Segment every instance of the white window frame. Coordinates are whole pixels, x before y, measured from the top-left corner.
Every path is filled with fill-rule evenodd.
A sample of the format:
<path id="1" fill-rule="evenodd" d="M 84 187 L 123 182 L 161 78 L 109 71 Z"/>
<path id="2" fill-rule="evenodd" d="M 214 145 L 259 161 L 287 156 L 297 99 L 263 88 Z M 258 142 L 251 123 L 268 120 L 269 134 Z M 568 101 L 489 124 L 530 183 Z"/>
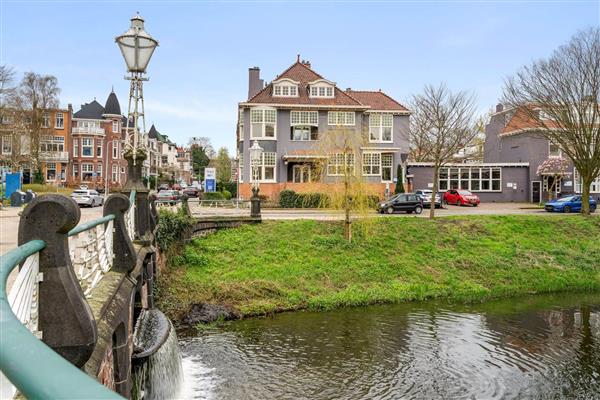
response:
<path id="1" fill-rule="evenodd" d="M 53 181 L 57 179 L 57 172 L 56 163 L 54 162 L 47 162 L 46 165 L 46 180 L 51 181 Z M 50 171 L 54 171 L 54 177 L 53 179 L 49 177 L 49 173 Z"/>
<path id="2" fill-rule="evenodd" d="M 250 111 L 250 123 L 251 127 L 250 138 L 252 140 L 260 139 L 261 140 L 277 140 L 277 109 L 271 108 L 251 108 Z M 267 125 L 273 125 L 273 136 L 265 136 L 265 130 Z M 255 136 L 254 128 L 256 124 L 261 124 L 261 136 Z"/>
<path id="3" fill-rule="evenodd" d="M 102 177 L 103 175 L 103 166 L 102 162 L 98 162 L 96 165 L 96 177 Z"/>
<path id="4" fill-rule="evenodd" d="M 321 83 L 311 84 L 309 91 L 309 98 L 335 98 L 335 93 L 334 86 L 329 84 Z"/>
<path id="5" fill-rule="evenodd" d="M 12 154 L 12 136 L 11 136 L 6 135 L 1 137 L 1 142 L 2 140 L 1 147 L 1 153 L 5 155 L 9 155 Z M 6 148 L 9 151 L 5 151 Z"/>
<path id="6" fill-rule="evenodd" d="M 381 156 L 381 181 L 386 183 L 391 182 L 393 182 L 394 174 L 394 167 L 393 163 L 394 158 L 392 153 L 382 153 Z M 384 168 L 390 170 L 390 179 L 388 180 L 384 180 L 384 174 L 383 172 Z M 387 162 L 384 162 L 384 159 L 389 159 L 389 166 Z"/>
<path id="7" fill-rule="evenodd" d="M 468 190 L 475 193 L 480 192 L 502 192 L 502 184 L 503 180 L 501 167 L 457 166 L 452 166 L 450 167 L 442 167 L 439 172 L 438 177 L 438 187 L 440 191 L 453 190 Z M 486 181 L 489 183 L 489 189 L 483 189 L 483 182 Z M 489 172 L 489 178 L 484 179 L 483 176 L 484 171 Z M 477 182 L 479 187 L 478 190 L 474 188 L 473 182 Z M 456 171 L 456 179 L 452 179 L 452 172 Z M 494 172 L 499 172 L 499 178 L 494 178 Z M 494 185 L 494 182 L 498 182 L 498 189 L 493 189 Z M 461 176 L 465 172 L 469 175 L 466 179 Z M 458 187 L 452 187 L 452 182 L 456 181 Z M 477 178 L 473 178 L 473 172 L 476 171 L 478 176 Z M 443 172 L 446 176 L 445 180 L 441 178 Z M 463 182 L 467 181 L 467 187 L 463 187 Z M 443 181 L 445 185 L 441 185 Z"/>
<path id="8" fill-rule="evenodd" d="M 576 168 L 574 168 L 573 181 L 574 179 L 574 192 L 580 194 L 582 193 L 583 185 L 580 175 Z M 590 193 L 600 193 L 600 176 L 598 176 L 592 183 L 590 187 Z"/>
<path id="9" fill-rule="evenodd" d="M 81 138 L 81 157 L 89 158 L 93 158 L 95 154 L 95 140 L 92 138 Z M 85 155 L 84 153 L 84 149 L 87 148 L 91 148 L 91 154 L 89 155 Z M 88 145 L 84 144 L 84 143 L 88 141 L 90 141 Z M 83 168 L 82 171 L 83 173 Z"/>
<path id="10" fill-rule="evenodd" d="M 102 158 L 103 154 L 103 140 L 96 140 L 95 143 L 95 157 L 100 158 Z M 96 150 L 100 150 L 99 152 Z"/>
<path id="11" fill-rule="evenodd" d="M 292 167 L 292 183 L 310 183 L 312 180 L 312 168 L 310 164 L 294 164 Z M 296 177 L 296 170 L 300 171 L 299 174 L 300 179 L 297 182 Z M 304 172 L 308 173 L 306 174 L 307 178 L 305 181 L 304 176 Z"/>
<path id="12" fill-rule="evenodd" d="M 73 165 L 72 172 L 72 176 L 74 177 L 78 177 L 79 175 L 79 164 L 75 163 Z"/>
<path id="13" fill-rule="evenodd" d="M 116 121 L 116 120 L 112 122 L 112 132 L 115 133 L 119 133 L 119 121 Z"/>
<path id="14" fill-rule="evenodd" d="M 49 128 L 50 126 L 50 114 L 47 112 L 43 112 L 42 114 L 42 118 L 41 127 L 44 128 Z"/>
<path id="15" fill-rule="evenodd" d="M 238 157 L 238 181 L 241 183 L 243 183 L 244 163 L 244 161 L 243 152 L 239 152 Z"/>
<path id="16" fill-rule="evenodd" d="M 117 164 L 113 164 L 111 170 L 112 170 L 111 173 L 112 182 L 115 183 L 119 183 L 120 181 L 119 167 Z"/>
<path id="17" fill-rule="evenodd" d="M 298 97 L 299 89 L 298 91 L 298 86 L 293 84 L 274 84 L 273 87 L 273 97 Z"/>
<path id="18" fill-rule="evenodd" d="M 256 169 L 252 167 L 252 173 L 258 172 L 258 180 L 260 182 L 271 183 L 275 183 L 277 180 L 277 156 L 275 152 L 262 152 L 261 157 L 260 164 L 258 164 Z M 266 171 L 269 167 L 273 169 L 273 179 L 265 179 Z M 253 177 L 256 179 L 257 177 Z"/>
<path id="19" fill-rule="evenodd" d="M 327 165 L 327 176 L 344 176 L 344 169 L 352 168 L 351 175 L 354 176 L 356 172 L 355 154 L 351 153 L 337 153 L 329 157 Z"/>
<path id="20" fill-rule="evenodd" d="M 55 128 L 58 129 L 64 129 L 64 113 L 60 112 L 56 112 L 55 117 Z"/>
<path id="21" fill-rule="evenodd" d="M 119 141 L 115 140 L 112 143 L 112 158 L 114 159 L 118 159 L 119 153 Z"/>
<path id="22" fill-rule="evenodd" d="M 363 176 L 381 176 L 381 152 L 363 152 L 362 157 L 362 172 Z"/>
<path id="23" fill-rule="evenodd" d="M 293 126 L 297 125 L 308 126 L 308 125 L 313 126 L 318 126 L 318 111 L 290 111 L 290 125 Z"/>
<path id="24" fill-rule="evenodd" d="M 369 142 L 374 143 L 393 143 L 393 122 L 394 116 L 390 113 L 369 113 Z M 390 140 L 383 140 L 383 135 L 384 129 L 388 128 L 390 129 Z M 372 138 L 375 136 L 375 139 Z"/>
<path id="25" fill-rule="evenodd" d="M 78 157 L 79 155 L 79 140 L 77 139 L 73 139 L 73 155 L 74 157 Z"/>
<path id="26" fill-rule="evenodd" d="M 560 145 L 554 143 L 550 141 L 548 141 L 548 157 L 551 158 L 561 158 L 563 157 L 563 153 L 561 148 Z M 552 146 L 556 146 L 558 149 L 557 153 L 554 154 L 553 155 L 551 150 Z"/>
<path id="27" fill-rule="evenodd" d="M 351 111 L 328 111 L 328 125 L 333 126 L 354 126 L 356 122 L 355 112 Z"/>

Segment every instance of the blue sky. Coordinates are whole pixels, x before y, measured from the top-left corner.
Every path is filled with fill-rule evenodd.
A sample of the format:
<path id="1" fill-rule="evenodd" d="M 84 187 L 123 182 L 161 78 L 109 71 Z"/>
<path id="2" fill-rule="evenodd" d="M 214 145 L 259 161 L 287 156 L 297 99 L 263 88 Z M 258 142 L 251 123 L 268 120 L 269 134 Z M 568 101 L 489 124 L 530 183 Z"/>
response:
<path id="1" fill-rule="evenodd" d="M 19 75 L 26 71 L 56 75 L 62 88 L 61 105 L 72 103 L 75 109 L 95 98 L 103 104 L 113 85 L 125 113 L 129 84 L 123 80 L 125 66 L 113 37 L 127 30 L 131 16 L 137 11 L 146 19 L 146 29 L 161 43 L 147 69 L 151 80 L 145 85 L 147 127 L 154 121 L 158 130 L 182 145 L 192 136 L 209 136 L 215 148 L 226 146 L 231 150 L 234 144 L 237 103 L 246 99 L 248 66 L 260 66 L 263 79 L 269 81 L 295 61 L 297 53 L 312 62 L 313 69 L 344 88 L 382 90 L 403 103 L 427 83 L 446 82 L 453 89 L 462 89 L 476 92 L 481 113 L 494 106 L 501 93 L 503 79 L 524 64 L 548 55 L 580 29 L 600 24 L 600 1 L 280 1 L 52 1 L 0 0 L 0 62 L 14 67 Z"/>

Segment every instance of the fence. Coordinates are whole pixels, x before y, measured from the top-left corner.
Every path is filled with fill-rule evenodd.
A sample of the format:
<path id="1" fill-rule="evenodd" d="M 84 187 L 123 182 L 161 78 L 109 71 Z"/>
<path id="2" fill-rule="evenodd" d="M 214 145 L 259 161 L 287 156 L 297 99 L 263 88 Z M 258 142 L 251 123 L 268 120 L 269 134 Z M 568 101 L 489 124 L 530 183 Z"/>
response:
<path id="1" fill-rule="evenodd" d="M 80 214 L 79 209 L 71 199 L 56 195 L 48 195 L 35 200 L 24 210 L 19 229 L 19 242 L 24 244 L 2 256 L 0 263 L 0 332 L 0 369 L 0 398 L 14 398 L 18 391 L 28 398 L 86 398 L 107 399 L 122 398 L 78 368 L 89 359 L 98 339 L 97 325 L 87 300 L 93 298 L 97 287 L 105 275 L 114 268 L 123 273 L 131 272 L 137 263 L 132 243 L 136 235 L 136 192 L 132 191 L 129 198 L 119 194 L 110 196 L 105 205 L 103 217 L 77 226 Z M 6 292 L 8 275 L 20 265 L 19 271 L 10 292 Z"/>

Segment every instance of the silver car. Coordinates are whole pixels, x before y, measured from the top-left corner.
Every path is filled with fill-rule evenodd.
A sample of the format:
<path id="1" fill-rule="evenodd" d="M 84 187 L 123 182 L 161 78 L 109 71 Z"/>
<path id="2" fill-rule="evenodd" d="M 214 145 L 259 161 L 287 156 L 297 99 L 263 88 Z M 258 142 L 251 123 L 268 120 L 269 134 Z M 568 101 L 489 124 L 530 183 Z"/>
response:
<path id="1" fill-rule="evenodd" d="M 431 204 L 431 198 L 433 191 L 428 189 L 420 189 L 415 192 L 421 199 L 423 202 L 423 206 L 429 208 Z M 441 197 L 439 193 L 436 193 L 435 200 L 435 207 L 437 208 L 441 208 L 442 204 Z"/>
<path id="2" fill-rule="evenodd" d="M 90 206 L 88 207 L 102 206 L 104 199 L 96 190 L 76 190 L 71 194 L 71 198 L 80 206 Z"/>

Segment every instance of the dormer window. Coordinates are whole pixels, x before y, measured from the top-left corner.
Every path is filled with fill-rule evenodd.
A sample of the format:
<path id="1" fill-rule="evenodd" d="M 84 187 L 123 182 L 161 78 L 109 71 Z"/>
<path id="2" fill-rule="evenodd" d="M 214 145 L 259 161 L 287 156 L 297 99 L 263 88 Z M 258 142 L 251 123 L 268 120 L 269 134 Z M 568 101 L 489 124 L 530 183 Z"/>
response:
<path id="1" fill-rule="evenodd" d="M 331 82 L 324 79 L 320 79 L 309 83 L 309 94 L 311 98 L 333 98 L 335 94 L 334 89 L 335 83 Z"/>
<path id="2" fill-rule="evenodd" d="M 298 82 L 292 80 L 286 79 L 281 80 L 273 83 L 273 97 L 298 97 Z"/>

